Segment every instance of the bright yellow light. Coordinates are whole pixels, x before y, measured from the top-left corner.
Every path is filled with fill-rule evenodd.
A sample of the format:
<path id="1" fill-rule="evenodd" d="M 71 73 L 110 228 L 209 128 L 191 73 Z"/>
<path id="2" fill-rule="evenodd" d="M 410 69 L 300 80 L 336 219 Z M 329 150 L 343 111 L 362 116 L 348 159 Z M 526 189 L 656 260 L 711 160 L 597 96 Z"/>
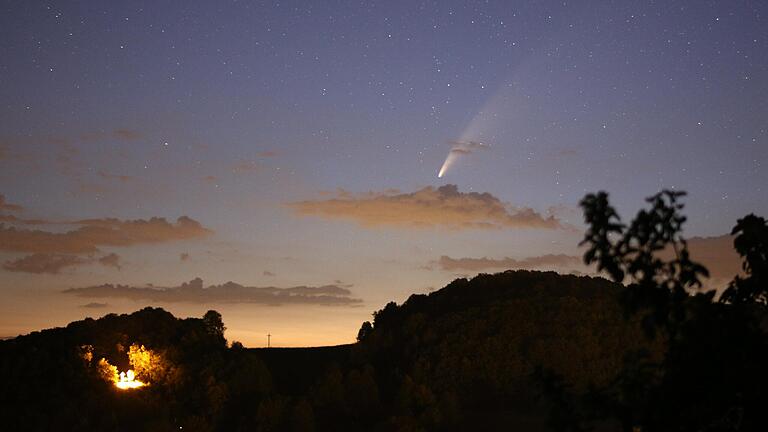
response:
<path id="1" fill-rule="evenodd" d="M 146 384 L 135 379 L 135 375 L 132 369 L 125 372 L 120 372 L 119 377 L 117 381 L 115 381 L 115 386 L 121 389 L 133 389 L 141 387 Z"/>
<path id="2" fill-rule="evenodd" d="M 124 372 L 119 372 L 116 366 L 110 364 L 105 358 L 101 358 L 97 365 L 97 370 L 101 377 L 108 382 L 112 382 L 116 387 L 122 390 L 135 389 L 150 385 L 149 383 L 143 382 L 136 379 L 137 375 L 150 382 L 157 378 L 158 374 L 162 374 L 164 370 L 164 364 L 161 356 L 155 352 L 138 345 L 134 344 L 130 347 L 128 354 L 130 365 L 132 368 Z"/>

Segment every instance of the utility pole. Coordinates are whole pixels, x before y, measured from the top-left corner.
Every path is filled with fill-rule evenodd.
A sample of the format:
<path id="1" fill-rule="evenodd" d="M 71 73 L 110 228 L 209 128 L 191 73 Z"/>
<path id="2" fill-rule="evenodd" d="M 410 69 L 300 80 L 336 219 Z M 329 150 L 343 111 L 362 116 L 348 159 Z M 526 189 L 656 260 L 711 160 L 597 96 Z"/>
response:
<path id="1" fill-rule="evenodd" d="M 268 348 L 272 347 L 271 346 L 271 334 L 266 335 L 268 336 Z"/>

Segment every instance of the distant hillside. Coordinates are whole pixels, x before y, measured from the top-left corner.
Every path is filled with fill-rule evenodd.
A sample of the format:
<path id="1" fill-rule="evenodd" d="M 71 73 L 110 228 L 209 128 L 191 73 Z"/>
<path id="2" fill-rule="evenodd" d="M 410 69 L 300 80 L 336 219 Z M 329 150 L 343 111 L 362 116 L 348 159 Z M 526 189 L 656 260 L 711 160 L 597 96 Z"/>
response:
<path id="1" fill-rule="evenodd" d="M 403 408 L 408 417 L 416 417 L 417 426 L 431 428 L 454 427 L 458 430 L 481 423 L 494 430 L 513 426 L 527 430 L 544 428 L 548 407 L 539 390 L 540 385 L 534 377 L 538 370 L 561 376 L 566 386 L 580 392 L 591 386 L 603 386 L 616 377 L 627 353 L 646 348 L 658 354 L 663 350 L 660 342 L 649 345 L 637 321 L 625 319 L 618 302 L 623 286 L 598 278 L 562 275 L 552 272 L 509 271 L 493 275 L 480 275 L 471 280 L 459 279 L 440 290 L 427 295 L 412 295 L 401 307 L 391 303 L 376 313 L 371 331 L 362 330 L 363 341 L 354 348 L 357 362 L 370 364 L 376 371 L 384 394 L 409 401 L 410 407 Z M 403 392 L 414 392 L 419 395 L 404 396 Z"/>
<path id="2" fill-rule="evenodd" d="M 493 275 L 482 274 L 471 280 L 459 279 L 440 290 L 427 295 L 412 295 L 401 307 L 391 303 L 375 314 L 372 330 L 357 351 L 377 364 L 397 364 L 401 369 L 406 365 L 414 375 L 427 375 L 434 386 L 452 388 L 458 384 L 466 395 L 467 388 L 453 378 L 457 370 L 473 384 L 485 381 L 485 386 L 499 390 L 530 375 L 537 366 L 549 368 L 567 377 L 570 383 L 581 386 L 604 383 L 611 378 L 621 365 L 625 348 L 633 350 L 642 339 L 641 328 L 625 321 L 617 300 L 622 287 L 605 279 L 529 271 L 510 271 Z"/>
<path id="3" fill-rule="evenodd" d="M 353 344 L 335 346 L 302 348 L 298 347 L 290 348 L 254 348 L 247 350 L 258 356 L 271 373 L 273 385 L 281 393 L 292 396 L 303 396 L 319 378 L 331 368 L 346 368 L 350 361 L 350 354 Z"/>
<path id="4" fill-rule="evenodd" d="M 97 320 L 89 319 L 0 342 L 0 368 L 5 372 L 6 389 L 0 397 L 1 423 L 25 430 L 47 430 L 54 424 L 69 430 L 173 429 L 196 430 L 465 430 L 470 425 L 478 430 L 547 430 L 548 402 L 541 397 L 536 373 L 543 370 L 561 377 L 566 386 L 578 390 L 603 385 L 615 377 L 627 352 L 647 345 L 637 322 L 625 320 L 616 298 L 623 287 L 600 278 L 580 277 L 528 271 L 511 271 L 455 281 L 430 295 L 413 295 L 401 306 L 391 303 L 374 314 L 373 324 L 363 324 L 358 344 L 334 347 L 299 349 L 247 349 L 225 346 L 220 316 L 213 311 L 201 319 L 178 319 L 163 310 L 148 308 L 129 315 L 110 315 Z M 148 384 L 137 390 L 118 390 L 105 377 L 99 361 L 102 357 L 121 371 L 137 367 L 135 352 L 146 353 L 144 366 L 139 365 L 137 377 Z M 647 346 L 659 352 L 661 346 Z"/>

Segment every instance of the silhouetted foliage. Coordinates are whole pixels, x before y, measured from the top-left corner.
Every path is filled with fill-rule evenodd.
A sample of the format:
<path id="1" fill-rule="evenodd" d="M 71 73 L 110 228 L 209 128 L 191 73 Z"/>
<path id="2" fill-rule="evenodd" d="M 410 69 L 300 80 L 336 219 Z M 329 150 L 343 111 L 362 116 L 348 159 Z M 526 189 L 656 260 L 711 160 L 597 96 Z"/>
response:
<path id="1" fill-rule="evenodd" d="M 362 341 L 372 332 L 373 328 L 372 324 L 368 321 L 365 321 L 362 325 L 358 333 L 357 337 L 357 341 Z"/>
<path id="2" fill-rule="evenodd" d="M 206 329 L 209 334 L 218 341 L 226 344 L 226 341 L 224 337 L 225 328 L 221 314 L 213 310 L 209 310 L 203 317 L 203 321 L 205 324 Z"/>
<path id="3" fill-rule="evenodd" d="M 300 431 L 451 431 L 482 430 L 569 431 L 766 430 L 764 389 L 768 388 L 767 290 L 768 232 L 765 219 L 750 215 L 737 221 L 735 247 L 744 259 L 744 274 L 735 279 L 716 302 L 715 292 L 700 292 L 707 270 L 693 260 L 683 237 L 682 192 L 665 191 L 648 199 L 649 206 L 625 225 L 603 191 L 582 200 L 587 225 L 585 262 L 594 263 L 612 279 L 530 271 L 512 271 L 457 280 L 433 293 L 412 295 L 401 305 L 391 302 L 361 325 L 356 344 L 333 347 L 249 349 L 234 341 L 228 349 L 222 315 L 210 310 L 201 318 L 178 319 L 162 309 L 146 308 L 129 315 L 112 314 L 0 342 L 0 369 L 5 377 L 0 395 L 0 424 L 3 430 L 89 430 Z M 134 391 L 121 391 L 105 380 L 99 365 L 102 358 L 123 371 L 129 366 L 129 356 L 144 359 L 140 371 L 150 385 Z"/>
<path id="4" fill-rule="evenodd" d="M 673 330 L 681 317 L 680 303 L 688 296 L 688 290 L 702 286 L 700 278 L 709 276 L 707 269 L 691 260 L 686 241 L 681 235 L 686 217 L 679 212 L 684 206 L 678 201 L 686 193 L 666 190 L 647 199 L 651 206 L 648 210 L 640 210 L 629 226 L 622 224 L 616 210 L 608 203 L 608 195 L 603 192 L 587 195 L 581 202 L 588 229 L 581 244 L 590 246 L 583 258 L 586 264 L 597 263 L 598 271 L 607 271 L 613 280 L 620 283 L 629 280 L 625 304 L 632 313 L 645 308 L 653 312 L 645 318 L 646 330 L 653 334 L 657 325 L 668 325 Z M 658 253 L 668 248 L 674 250 L 674 258 L 665 262 Z"/>
<path id="5" fill-rule="evenodd" d="M 3 430 L 51 430 L 54 424 L 56 430 L 160 430 L 173 429 L 212 430 L 225 423 L 224 413 L 232 411 L 238 397 L 246 396 L 258 399 L 268 392 L 271 379 L 267 370 L 255 355 L 243 350 L 229 350 L 222 343 L 223 335 L 211 328 L 223 329 L 221 315 L 214 311 L 207 312 L 206 319 L 177 319 L 162 309 L 146 308 L 129 315 L 110 314 L 97 320 L 89 319 L 71 323 L 68 327 L 37 332 L 0 343 L 0 368 L 3 372 L 3 389 L 0 393 L 0 421 Z M 118 390 L 99 374 L 97 364 L 102 357 L 123 371 L 128 370 L 128 351 L 132 345 L 143 346 L 160 357 L 153 364 L 154 369 L 141 378 L 150 378 L 149 385 L 141 390 L 127 391 Z"/>
<path id="6" fill-rule="evenodd" d="M 4 424 L 24 425 L 23 430 L 46 430 L 50 424 L 68 424 L 72 430 L 156 429 L 215 430 L 462 430 L 480 423 L 486 429 L 516 427 L 528 430 L 544 430 L 546 411 L 530 391 L 537 384 L 531 375 L 539 364 L 559 373 L 571 388 L 582 389 L 608 382 L 620 371 L 623 350 L 616 351 L 616 346 L 646 346 L 638 322 L 625 322 L 616 299 L 620 286 L 603 279 L 521 271 L 456 280 L 447 287 L 427 295 L 413 295 L 402 305 L 391 303 L 374 315 L 374 324 L 363 326 L 365 335 L 355 346 L 297 349 L 246 349 L 236 342 L 228 349 L 223 342 L 221 315 L 211 311 L 202 319 L 177 319 L 161 309 L 146 309 L 133 314 L 76 322 L 64 329 L 49 330 L 0 343 L 0 366 L 15 375 L 7 382 L 14 391 L 2 394 Z M 83 345 L 90 345 L 92 362 L 104 357 L 124 371 L 127 366 L 127 349 L 135 343 L 162 354 L 166 372 L 144 389 L 131 393 L 118 391 L 102 379 L 83 358 Z M 58 404 L 72 409 L 59 411 Z M 37 410 L 46 406 L 43 417 Z"/>
<path id="7" fill-rule="evenodd" d="M 701 278 L 708 275 L 707 269 L 692 260 L 681 232 L 686 218 L 679 213 L 684 206 L 678 201 L 685 193 L 664 191 L 646 200 L 651 204 L 650 210 L 641 210 L 629 226 L 623 225 L 604 192 L 587 195 L 581 204 L 589 227 L 583 243 L 590 246 L 584 257 L 587 264 L 595 262 L 616 281 L 628 283 L 622 302 L 631 316 L 641 316 L 649 336 L 661 336 L 667 347 L 661 360 L 640 351 L 628 356 L 622 372 L 612 384 L 592 393 L 592 402 L 581 407 L 583 412 L 589 411 L 592 424 L 599 419 L 614 418 L 627 430 L 760 430 L 768 425 L 763 413 L 764 395 L 768 380 L 764 365 L 768 363 L 768 340 L 760 323 L 766 319 L 765 309 L 752 307 L 765 304 L 766 282 L 764 277 L 768 252 L 768 231 L 764 219 L 751 215 L 739 220 L 733 231 L 736 250 L 745 259 L 744 268 L 747 278 L 737 277 L 722 296 L 720 303 L 714 301 L 715 291 L 700 292 Z M 560 425 L 563 430 L 590 423 L 582 418 L 567 427 Z M 660 252 L 672 249 L 673 259 L 662 260 Z"/>
<path id="8" fill-rule="evenodd" d="M 551 272 L 510 271 L 494 275 L 480 275 L 470 281 L 460 278 L 441 290 L 425 295 L 413 295 L 401 306 L 391 303 L 374 315 L 373 330 L 353 350 L 353 360 L 368 363 L 375 369 L 383 408 L 391 417 L 385 429 L 460 430 L 475 428 L 482 430 L 547 430 L 545 421 L 550 403 L 540 401 L 532 390 L 539 385 L 534 373 L 540 367 L 562 377 L 564 387 L 582 392 L 594 386 L 605 386 L 614 380 L 621 369 L 625 353 L 642 348 L 660 355 L 662 342 L 645 340 L 639 320 L 626 321 L 618 301 L 622 286 L 603 279 L 561 275 Z"/>
<path id="9" fill-rule="evenodd" d="M 764 218 L 750 214 L 743 218 L 738 220 L 737 224 L 732 231 L 732 235 L 737 235 L 734 242 L 735 248 L 740 255 L 744 258 L 743 269 L 747 276 L 746 278 L 737 276 L 723 294 L 722 300 L 731 303 L 759 303 L 763 305 L 768 304 L 768 225 Z"/>

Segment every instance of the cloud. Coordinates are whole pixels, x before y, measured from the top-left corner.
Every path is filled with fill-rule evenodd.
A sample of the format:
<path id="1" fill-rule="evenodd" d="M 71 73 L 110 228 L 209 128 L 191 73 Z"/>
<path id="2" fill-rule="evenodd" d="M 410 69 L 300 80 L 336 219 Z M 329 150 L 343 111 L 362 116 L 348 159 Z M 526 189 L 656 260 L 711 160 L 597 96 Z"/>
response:
<path id="1" fill-rule="evenodd" d="M 461 270 L 476 271 L 480 271 L 490 269 L 530 269 L 553 268 L 563 268 L 584 267 L 582 257 L 562 254 L 548 254 L 540 256 L 530 257 L 519 260 L 507 257 L 499 259 L 485 258 L 453 258 L 443 255 L 436 262 L 442 270 L 453 271 Z"/>
<path id="2" fill-rule="evenodd" d="M 412 193 L 401 193 L 373 192 L 361 195 L 344 194 L 340 193 L 331 199 L 294 202 L 287 205 L 300 215 L 310 215 L 330 219 L 337 219 L 353 221 L 364 227 L 431 228 L 441 227 L 453 230 L 475 229 L 529 228 L 552 229 L 565 228 L 555 216 L 544 217 L 532 209 L 524 207 L 516 208 L 505 203 L 489 193 L 459 192 L 457 186 L 449 184 L 436 188 L 429 186 Z"/>
<path id="3" fill-rule="evenodd" d="M 274 305 L 326 305 L 349 306 L 362 304 L 362 300 L 351 297 L 350 289 L 336 285 L 326 285 L 317 287 L 299 286 L 287 288 L 265 287 L 249 287 L 232 282 L 204 287 L 202 279 L 198 278 L 176 287 L 163 288 L 159 287 L 139 287 L 107 284 L 87 287 L 66 289 L 63 293 L 85 298 L 104 298 L 138 300 L 166 303 L 193 303 L 198 304 L 221 303 L 240 303 Z"/>
<path id="4" fill-rule="evenodd" d="M 3 269 L 13 272 L 20 272 L 36 274 L 58 274 L 65 268 L 84 265 L 90 263 L 89 259 L 73 255 L 59 254 L 36 253 L 14 260 L 3 263 Z"/>
<path id="5" fill-rule="evenodd" d="M 480 258 L 453 258 L 446 255 L 419 268 L 426 270 L 432 270 L 436 267 L 446 271 L 464 271 L 477 272 L 494 269 L 549 269 L 566 270 L 572 273 L 579 272 L 590 274 L 597 270 L 593 267 L 588 267 L 583 264 L 582 257 L 562 254 L 549 254 L 546 255 L 517 259 L 507 257 L 498 259 L 484 257 Z M 737 275 L 742 273 L 742 260 L 733 247 L 734 236 L 728 235 L 713 237 L 694 237 L 688 240 L 688 247 L 693 260 L 702 264 L 710 271 L 710 279 L 704 285 L 710 288 L 722 288 Z M 660 252 L 660 258 L 667 260 L 672 259 L 675 254 L 671 249 Z"/>
<path id="6" fill-rule="evenodd" d="M 111 253 L 98 259 L 97 261 L 104 266 L 111 267 L 121 270 L 121 265 L 119 264 L 120 258 L 116 253 Z"/>
<path id="7" fill-rule="evenodd" d="M 183 215 L 174 223 L 169 222 L 164 218 L 152 218 L 148 220 L 121 220 L 112 218 L 102 219 L 89 219 L 71 222 L 70 225 L 79 225 L 77 229 L 64 232 L 57 232 L 23 229 L 0 224 L 0 250 L 12 252 L 41 253 L 58 253 L 81 254 L 98 252 L 100 246 L 111 246 L 115 247 L 168 242 L 204 237 L 213 233 L 198 222 Z"/>
<path id="8" fill-rule="evenodd" d="M 109 306 L 109 304 L 107 303 L 92 302 L 79 306 L 82 308 L 91 308 L 95 309 L 100 308 L 104 308 Z"/>
<path id="9" fill-rule="evenodd" d="M 133 180 L 134 178 L 133 176 L 125 175 L 120 175 L 107 173 L 103 171 L 98 171 L 99 178 L 100 177 L 105 179 L 114 180 L 118 180 L 121 182 L 127 182 Z"/>
<path id="10" fill-rule="evenodd" d="M 562 156 L 577 156 L 580 154 L 579 151 L 573 148 L 563 148 L 557 151 L 557 155 Z"/>
<path id="11" fill-rule="evenodd" d="M 49 222 L 44 220 L 36 219 L 25 219 L 21 218 L 11 215 L 6 215 L 0 214 L 0 223 L 5 222 L 12 224 L 21 225 L 42 225 L 49 224 Z"/>
<path id="12" fill-rule="evenodd" d="M 114 137 L 125 140 L 136 140 L 142 138 L 142 134 L 133 130 L 125 129 L 115 129 L 112 134 Z"/>
<path id="13" fill-rule="evenodd" d="M 437 267 L 446 271 L 470 271 L 477 272 L 492 269 L 559 269 L 589 273 L 595 271 L 595 267 L 587 267 L 583 264 L 582 257 L 562 254 L 550 254 L 546 255 L 517 259 L 507 257 L 498 259 L 488 258 L 452 258 L 448 256 L 443 256 L 421 268 L 431 270 Z M 738 274 L 742 273 L 741 265 L 742 260 L 733 247 L 734 237 L 729 234 L 715 237 L 694 237 L 688 240 L 688 246 L 692 259 L 708 268 L 710 275 L 709 286 L 714 287 L 723 286 Z M 667 260 L 673 258 L 674 254 L 673 250 L 666 250 L 660 253 L 660 258 Z"/>
<path id="14" fill-rule="evenodd" d="M 263 164 L 262 161 L 251 159 L 241 159 L 232 165 L 232 172 L 240 174 L 247 173 L 251 173 L 258 172 L 267 166 Z M 276 152 L 272 151 L 263 151 L 256 153 L 256 158 L 261 159 L 271 158 L 277 156 Z"/>
<path id="15" fill-rule="evenodd" d="M 19 205 L 13 204 L 7 202 L 5 196 L 2 194 L 0 194 L 0 211 L 18 212 L 23 211 L 23 207 Z"/>
<path id="16" fill-rule="evenodd" d="M 59 274 L 62 270 L 96 263 L 109 267 L 120 269 L 118 254 L 112 253 L 101 257 L 85 256 L 80 256 L 67 254 L 47 253 L 35 253 L 13 260 L 6 261 L 3 265 L 3 269 L 13 272 L 19 272 L 35 274 Z"/>
<path id="17" fill-rule="evenodd" d="M 108 132 L 103 130 L 88 132 L 80 135 L 79 139 L 83 142 L 90 142 L 105 141 L 111 139 L 130 141 L 141 139 L 144 135 L 134 130 L 122 128 L 118 128 Z"/>
<path id="18" fill-rule="evenodd" d="M 236 173 L 242 173 L 255 172 L 261 168 L 260 164 L 254 161 L 240 161 L 233 165 L 232 171 Z"/>
<path id="19" fill-rule="evenodd" d="M 489 149 L 490 146 L 481 142 L 471 141 L 453 141 L 452 143 L 453 145 L 449 153 L 456 153 L 464 155 L 473 153 L 473 152 L 481 150 Z"/>

